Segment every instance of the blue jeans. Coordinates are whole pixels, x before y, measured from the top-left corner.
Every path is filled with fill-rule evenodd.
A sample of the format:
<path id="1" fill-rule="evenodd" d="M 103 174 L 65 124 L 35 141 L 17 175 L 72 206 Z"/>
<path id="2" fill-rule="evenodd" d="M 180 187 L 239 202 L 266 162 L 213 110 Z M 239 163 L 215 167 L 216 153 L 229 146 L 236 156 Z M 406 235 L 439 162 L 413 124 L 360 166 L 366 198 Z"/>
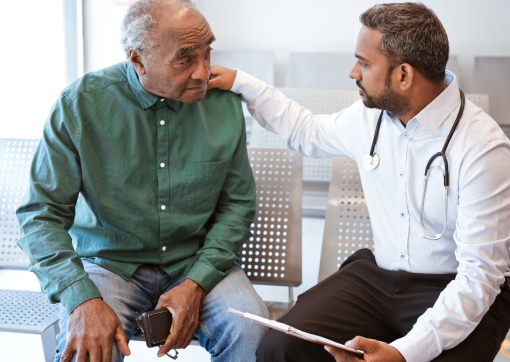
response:
<path id="1" fill-rule="evenodd" d="M 232 308 L 266 317 L 268 316 L 267 308 L 256 292 L 242 269 L 234 262 L 228 276 L 218 283 L 205 297 L 202 304 L 199 327 L 195 333 L 200 345 L 210 353 L 212 361 L 219 362 L 240 361 L 244 362 L 255 361 L 255 352 L 260 340 L 268 329 L 238 317 L 228 314 L 225 310 Z M 165 293 L 183 282 L 185 278 L 173 282 L 164 271 L 157 267 L 144 265 L 138 268 L 129 281 L 125 280 L 99 265 L 84 261 L 84 268 L 101 293 L 104 301 L 115 311 L 121 322 L 128 342 L 137 331 L 136 312 L 141 313 L 154 308 L 161 294 Z M 65 309 L 61 307 L 59 324 L 61 332 L 57 336 L 58 344 L 55 358 L 55 362 L 59 361 L 66 343 L 66 337 L 68 316 Z M 124 357 L 118 350 L 114 342 L 112 362 L 124 361 Z M 157 347 L 153 352 L 157 354 Z"/>

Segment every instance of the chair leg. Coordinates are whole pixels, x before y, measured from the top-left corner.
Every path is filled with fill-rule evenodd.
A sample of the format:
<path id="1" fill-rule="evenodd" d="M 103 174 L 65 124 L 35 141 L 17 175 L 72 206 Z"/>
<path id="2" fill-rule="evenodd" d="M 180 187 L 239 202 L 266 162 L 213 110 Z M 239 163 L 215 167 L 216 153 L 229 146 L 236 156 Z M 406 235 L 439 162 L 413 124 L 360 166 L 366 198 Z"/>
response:
<path id="1" fill-rule="evenodd" d="M 60 331 L 59 326 L 57 321 L 43 332 L 41 336 L 45 361 L 46 362 L 53 362 L 56 353 L 57 341 L 56 336 Z"/>

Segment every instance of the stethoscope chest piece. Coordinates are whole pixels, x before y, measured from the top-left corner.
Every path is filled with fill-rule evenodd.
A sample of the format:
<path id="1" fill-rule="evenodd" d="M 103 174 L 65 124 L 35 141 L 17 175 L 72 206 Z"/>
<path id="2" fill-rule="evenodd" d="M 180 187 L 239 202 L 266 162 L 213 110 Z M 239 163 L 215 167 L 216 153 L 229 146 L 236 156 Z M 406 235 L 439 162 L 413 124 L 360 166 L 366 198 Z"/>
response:
<path id="1" fill-rule="evenodd" d="M 380 160 L 379 156 L 375 152 L 372 156 L 369 152 L 362 158 L 362 165 L 365 170 L 372 170 L 378 167 Z"/>

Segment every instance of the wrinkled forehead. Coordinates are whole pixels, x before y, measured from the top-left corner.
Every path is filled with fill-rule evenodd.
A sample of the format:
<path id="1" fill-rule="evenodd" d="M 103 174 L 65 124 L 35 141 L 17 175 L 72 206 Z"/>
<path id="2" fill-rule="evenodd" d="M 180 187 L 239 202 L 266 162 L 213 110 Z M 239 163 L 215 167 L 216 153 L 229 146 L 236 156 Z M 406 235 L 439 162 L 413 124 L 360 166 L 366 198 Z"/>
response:
<path id="1" fill-rule="evenodd" d="M 161 12 L 154 34 L 164 40 L 166 44 L 171 43 L 172 47 L 178 48 L 185 45 L 206 45 L 213 40 L 213 34 L 207 20 L 196 10 L 184 8 L 167 8 Z"/>

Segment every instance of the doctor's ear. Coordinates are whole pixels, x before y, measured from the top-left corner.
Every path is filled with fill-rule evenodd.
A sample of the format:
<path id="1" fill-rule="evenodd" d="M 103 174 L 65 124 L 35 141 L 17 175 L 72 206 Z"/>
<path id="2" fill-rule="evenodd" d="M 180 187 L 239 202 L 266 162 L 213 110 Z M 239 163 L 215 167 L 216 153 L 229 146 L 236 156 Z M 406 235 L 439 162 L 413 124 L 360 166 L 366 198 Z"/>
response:
<path id="1" fill-rule="evenodd" d="M 402 91 L 405 91 L 409 89 L 412 85 L 415 79 L 415 74 L 416 70 L 409 64 L 408 63 L 404 63 L 404 64 L 399 65 L 396 70 L 398 75 L 399 86 Z"/>

